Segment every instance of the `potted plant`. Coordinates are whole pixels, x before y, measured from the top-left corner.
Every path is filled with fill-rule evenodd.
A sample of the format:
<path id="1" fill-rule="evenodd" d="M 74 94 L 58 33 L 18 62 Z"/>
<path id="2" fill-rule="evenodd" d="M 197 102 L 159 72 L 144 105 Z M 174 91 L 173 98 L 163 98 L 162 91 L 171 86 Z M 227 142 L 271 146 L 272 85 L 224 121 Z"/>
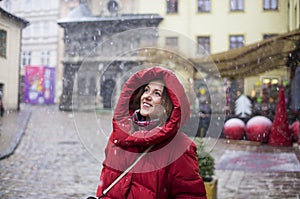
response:
<path id="1" fill-rule="evenodd" d="M 207 194 L 207 198 L 210 199 L 217 199 L 217 180 L 215 176 L 214 178 L 215 162 L 215 161 L 212 155 L 205 150 L 205 147 L 202 139 L 198 139 L 196 142 L 197 146 L 197 152 L 199 169 L 199 173 L 203 180 L 205 185 L 205 187 Z"/>

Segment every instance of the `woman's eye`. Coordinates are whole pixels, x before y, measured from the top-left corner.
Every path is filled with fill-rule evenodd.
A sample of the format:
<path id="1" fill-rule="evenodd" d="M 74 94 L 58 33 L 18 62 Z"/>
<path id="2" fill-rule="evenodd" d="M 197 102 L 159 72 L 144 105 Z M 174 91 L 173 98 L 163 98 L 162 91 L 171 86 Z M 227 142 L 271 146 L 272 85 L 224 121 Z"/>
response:
<path id="1" fill-rule="evenodd" d="M 158 96 L 161 96 L 161 93 L 160 92 L 156 92 L 154 93 Z"/>

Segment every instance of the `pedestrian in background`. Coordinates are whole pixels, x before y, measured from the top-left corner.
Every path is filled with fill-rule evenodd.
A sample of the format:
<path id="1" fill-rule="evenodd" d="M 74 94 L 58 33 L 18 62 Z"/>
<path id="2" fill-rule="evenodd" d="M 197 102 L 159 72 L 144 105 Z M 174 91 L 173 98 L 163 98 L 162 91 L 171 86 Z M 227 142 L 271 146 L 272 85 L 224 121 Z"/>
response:
<path id="1" fill-rule="evenodd" d="M 136 72 L 124 85 L 121 94 L 114 112 L 113 121 L 113 131 L 110 137 L 105 150 L 106 157 L 104 161 L 96 196 L 103 198 L 126 199 L 136 199 L 140 198 L 147 199 L 164 199 L 173 198 L 206 199 L 206 193 L 203 181 L 198 172 L 199 168 L 196 153 L 196 146 L 180 129 L 188 119 L 190 113 L 188 100 L 183 87 L 173 72 L 163 68 L 156 67 Z M 148 149 L 150 149 L 126 175 L 122 178 L 107 192 L 107 188 L 136 160 L 138 156 Z"/>
<path id="2" fill-rule="evenodd" d="M 3 117 L 5 109 L 4 108 L 2 97 L 2 93 L 0 90 L 0 116 Z"/>

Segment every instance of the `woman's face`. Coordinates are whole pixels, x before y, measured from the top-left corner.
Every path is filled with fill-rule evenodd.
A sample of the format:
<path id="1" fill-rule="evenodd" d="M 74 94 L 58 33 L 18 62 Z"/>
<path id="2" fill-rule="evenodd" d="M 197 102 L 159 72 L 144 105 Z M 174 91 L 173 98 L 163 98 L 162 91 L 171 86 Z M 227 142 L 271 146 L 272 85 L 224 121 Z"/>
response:
<path id="1" fill-rule="evenodd" d="M 153 80 L 145 87 L 144 92 L 141 96 L 140 103 L 140 114 L 145 117 L 149 119 L 151 114 L 153 114 L 154 111 L 157 105 L 160 105 L 162 100 L 162 94 L 164 89 L 164 85 L 163 81 L 159 80 Z"/>

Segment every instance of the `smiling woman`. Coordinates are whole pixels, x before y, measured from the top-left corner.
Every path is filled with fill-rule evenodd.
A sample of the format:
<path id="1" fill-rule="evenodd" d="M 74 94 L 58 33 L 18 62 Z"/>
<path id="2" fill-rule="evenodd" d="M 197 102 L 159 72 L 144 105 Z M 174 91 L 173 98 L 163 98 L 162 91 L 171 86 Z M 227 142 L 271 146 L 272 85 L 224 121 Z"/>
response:
<path id="1" fill-rule="evenodd" d="M 140 104 L 140 114 L 145 117 L 146 117 L 147 121 L 151 119 L 150 115 L 153 115 L 153 111 L 154 113 L 156 109 L 156 106 L 161 104 L 162 98 L 162 94 L 164 90 L 164 84 L 162 81 L 158 80 L 153 80 L 146 86 L 143 93 L 141 97 Z"/>
<path id="2" fill-rule="evenodd" d="M 189 117 L 190 111 L 189 103 L 183 87 L 173 72 L 167 69 L 157 67 L 153 67 L 139 71 L 130 77 L 124 85 L 119 99 L 114 112 L 113 121 L 113 130 L 106 147 L 102 171 L 99 184 L 97 191 L 97 197 L 123 199 L 143 198 L 147 199 L 162 198 L 176 198 L 180 197 L 185 198 L 206 199 L 206 193 L 203 181 L 199 174 L 195 143 L 184 134 L 180 129 L 186 122 Z"/>
<path id="3" fill-rule="evenodd" d="M 151 123 L 155 123 L 160 126 L 169 118 L 172 111 L 173 107 L 172 103 L 165 87 L 165 83 L 160 79 L 156 79 L 144 85 L 137 89 L 136 94 L 133 95 L 133 99 L 131 105 L 129 109 L 134 110 L 134 122 L 137 124 L 138 121 L 141 126 L 141 123 L 147 124 Z"/>

